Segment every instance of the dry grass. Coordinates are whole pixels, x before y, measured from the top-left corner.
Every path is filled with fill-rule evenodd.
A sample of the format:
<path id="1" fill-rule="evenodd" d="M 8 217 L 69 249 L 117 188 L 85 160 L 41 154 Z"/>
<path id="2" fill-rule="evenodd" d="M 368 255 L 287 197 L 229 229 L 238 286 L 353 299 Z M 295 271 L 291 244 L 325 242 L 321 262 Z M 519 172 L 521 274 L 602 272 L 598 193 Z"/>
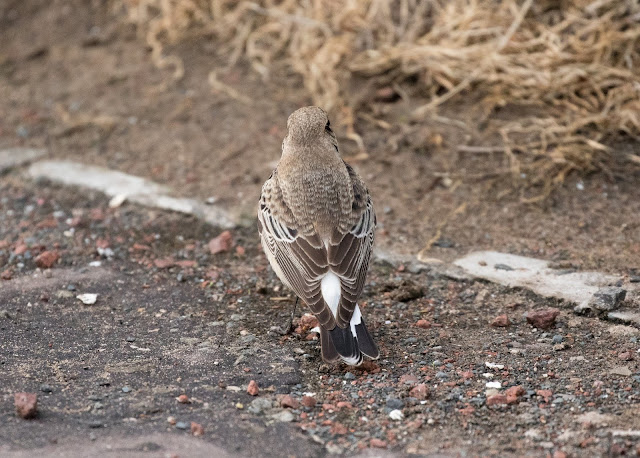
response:
<path id="1" fill-rule="evenodd" d="M 176 79 L 185 73 L 178 56 L 164 56 L 163 46 L 203 33 L 213 36 L 231 65 L 245 57 L 257 72 L 267 78 L 274 69 L 284 66 L 300 74 L 314 102 L 340 116 L 349 136 L 363 146 L 353 126 L 356 114 L 372 122 L 386 123 L 367 114 L 367 100 L 353 96 L 352 81 L 371 81 L 371 88 L 391 87 L 402 93 L 398 84 L 410 79 L 419 87 L 424 105 L 412 107 L 411 118 L 415 122 L 443 119 L 437 112 L 444 104 L 461 102 L 473 95 L 509 164 L 508 171 L 517 175 L 526 172 L 534 183 L 543 183 L 546 191 L 574 170 L 606 170 L 613 153 L 607 145 L 622 135 L 640 141 L 640 3 L 636 0 L 523 0 L 342 0 L 265 0 L 258 2 L 222 0 L 117 0 L 124 3 L 128 16 L 144 32 L 158 66 L 174 66 Z M 526 107 L 522 115 L 503 120 L 493 114 L 504 106 Z M 491 150 L 495 145 L 460 145 L 461 149 L 478 147 Z M 639 157 L 628 153 L 629 164 L 638 165 Z M 210 81 L 224 90 L 213 73 Z"/>

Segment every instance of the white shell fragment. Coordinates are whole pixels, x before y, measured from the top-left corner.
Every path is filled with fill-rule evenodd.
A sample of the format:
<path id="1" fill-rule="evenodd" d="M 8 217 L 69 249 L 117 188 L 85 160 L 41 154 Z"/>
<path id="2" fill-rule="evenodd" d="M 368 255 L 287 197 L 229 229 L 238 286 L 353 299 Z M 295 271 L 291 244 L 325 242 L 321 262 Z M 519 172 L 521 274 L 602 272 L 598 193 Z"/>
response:
<path id="1" fill-rule="evenodd" d="M 77 298 L 78 299 L 85 305 L 92 305 L 96 303 L 98 295 L 96 294 L 89 293 L 85 293 L 85 294 L 78 295 Z"/>
<path id="2" fill-rule="evenodd" d="M 119 208 L 127 199 L 127 194 L 116 194 L 110 199 L 109 204 L 108 204 L 110 208 Z"/>

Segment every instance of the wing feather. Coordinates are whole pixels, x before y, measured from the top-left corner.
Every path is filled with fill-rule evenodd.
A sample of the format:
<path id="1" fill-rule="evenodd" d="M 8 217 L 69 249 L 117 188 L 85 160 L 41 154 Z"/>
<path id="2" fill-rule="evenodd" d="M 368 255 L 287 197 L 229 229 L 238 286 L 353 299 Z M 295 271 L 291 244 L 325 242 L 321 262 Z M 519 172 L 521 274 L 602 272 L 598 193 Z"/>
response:
<path id="1" fill-rule="evenodd" d="M 281 221 L 274 216 L 265 196 L 270 194 L 263 189 L 258 215 L 259 230 L 264 247 L 272 266 L 283 282 L 289 287 L 307 304 L 318 319 L 321 325 L 329 329 L 335 328 L 335 319 L 329 308 L 324 301 L 321 290 L 321 279 L 329 270 L 329 265 L 326 249 L 317 235 L 306 237 L 293 228 L 289 228 Z M 265 187 L 273 185 L 270 179 L 265 183 Z"/>
<path id="2" fill-rule="evenodd" d="M 335 233 L 328 250 L 329 263 L 331 270 L 339 276 L 341 284 L 341 296 L 336 321 L 338 326 L 345 327 L 349 325 L 355 306 L 364 286 L 374 239 L 375 221 L 375 214 L 371 200 L 367 195 L 366 207 L 360 218 L 349 232 L 342 237 L 337 244 L 332 243 L 338 238 Z"/>
<path id="3" fill-rule="evenodd" d="M 376 220 L 372 202 L 368 192 L 361 179 L 350 166 L 346 165 L 354 188 L 353 210 L 363 212 L 346 234 L 335 228 L 326 246 L 317 234 L 305 236 L 294 228 L 289 227 L 277 216 L 269 205 L 269 196 L 278 194 L 276 176 L 272 176 L 264 185 L 258 213 L 258 227 L 265 250 L 272 266 L 282 281 L 296 293 L 309 307 L 326 329 L 331 330 L 336 324 L 342 328 L 348 327 L 358 299 L 364 286 L 373 243 Z M 323 299 L 321 289 L 321 279 L 330 270 L 340 278 L 341 294 L 337 312 L 335 317 Z"/>

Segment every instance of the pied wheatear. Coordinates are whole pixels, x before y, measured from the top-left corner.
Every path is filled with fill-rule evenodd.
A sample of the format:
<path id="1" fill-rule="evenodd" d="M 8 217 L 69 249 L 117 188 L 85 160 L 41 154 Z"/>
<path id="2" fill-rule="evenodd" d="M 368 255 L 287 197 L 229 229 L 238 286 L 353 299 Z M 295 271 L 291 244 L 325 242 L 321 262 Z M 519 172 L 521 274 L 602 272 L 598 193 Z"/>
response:
<path id="1" fill-rule="evenodd" d="M 364 286 L 373 243 L 376 218 L 371 198 L 367 188 L 360 176 L 340 157 L 336 137 L 332 130 L 326 113 L 320 108 L 311 106 L 299 109 L 290 115 L 287 123 L 288 133 L 283 142 L 281 159 L 270 177 L 263 186 L 258 209 L 258 224 L 262 245 L 272 267 L 282 282 L 307 304 L 319 321 L 322 358 L 329 363 L 341 360 L 350 365 L 360 365 L 364 355 L 374 359 L 379 357 L 379 351 L 366 326 L 357 302 Z"/>

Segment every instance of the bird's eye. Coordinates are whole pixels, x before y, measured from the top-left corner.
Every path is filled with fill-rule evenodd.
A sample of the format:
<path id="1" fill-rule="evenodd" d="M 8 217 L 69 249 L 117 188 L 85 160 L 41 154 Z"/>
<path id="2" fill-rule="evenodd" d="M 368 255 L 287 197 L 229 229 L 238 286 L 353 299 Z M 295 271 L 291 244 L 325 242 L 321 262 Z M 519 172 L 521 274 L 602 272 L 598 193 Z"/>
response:
<path id="1" fill-rule="evenodd" d="M 326 125 L 325 126 L 325 131 L 329 132 L 333 132 L 332 131 L 330 124 L 330 121 L 327 121 Z"/>

